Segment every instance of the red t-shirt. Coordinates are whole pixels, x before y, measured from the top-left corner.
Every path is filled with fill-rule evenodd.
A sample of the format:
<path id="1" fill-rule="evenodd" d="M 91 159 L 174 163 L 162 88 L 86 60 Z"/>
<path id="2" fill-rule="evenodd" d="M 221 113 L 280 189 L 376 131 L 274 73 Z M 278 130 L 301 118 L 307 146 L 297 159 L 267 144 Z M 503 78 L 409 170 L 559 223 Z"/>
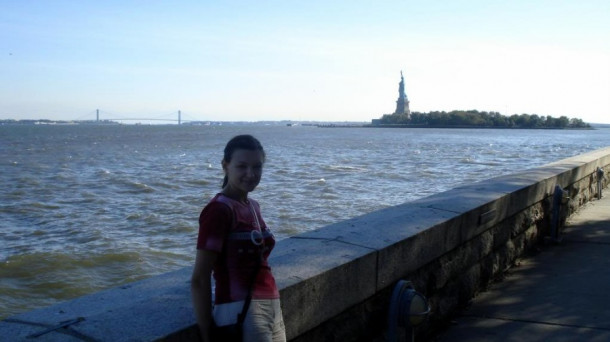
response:
<path id="1" fill-rule="evenodd" d="M 260 265 L 252 291 L 252 299 L 279 299 L 279 292 L 267 260 L 270 253 L 275 244 L 274 236 L 267 227 L 260 214 L 260 209 L 258 203 L 250 199 L 247 204 L 240 202 L 218 193 L 206 206 L 202 211 L 199 218 L 199 232 L 197 244 L 197 249 L 203 249 L 220 253 L 213 271 L 214 278 L 216 282 L 215 303 L 220 304 L 243 300 L 246 298 L 253 275 L 256 270 L 257 258 L 259 258 L 260 248 L 264 247 L 263 259 Z M 265 242 L 260 246 L 255 245 L 251 238 L 258 242 Z M 260 233 L 257 225 L 260 224 Z"/>

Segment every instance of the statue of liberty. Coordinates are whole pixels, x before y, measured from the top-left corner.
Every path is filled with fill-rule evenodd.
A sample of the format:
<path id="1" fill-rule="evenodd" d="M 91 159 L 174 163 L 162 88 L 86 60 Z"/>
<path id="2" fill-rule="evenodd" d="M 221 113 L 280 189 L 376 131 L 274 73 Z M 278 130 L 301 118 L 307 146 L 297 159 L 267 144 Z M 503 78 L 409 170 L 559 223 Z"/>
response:
<path id="1" fill-rule="evenodd" d="M 401 80 L 399 84 L 399 98 L 406 98 L 406 95 L 404 89 L 404 79 L 403 74 L 401 69 Z"/>
<path id="2" fill-rule="evenodd" d="M 401 80 L 399 84 L 399 97 L 398 97 L 396 110 L 394 114 L 408 115 L 407 116 L 407 118 L 410 114 L 409 103 L 409 101 L 405 92 L 404 87 L 404 79 L 403 74 L 401 69 Z"/>

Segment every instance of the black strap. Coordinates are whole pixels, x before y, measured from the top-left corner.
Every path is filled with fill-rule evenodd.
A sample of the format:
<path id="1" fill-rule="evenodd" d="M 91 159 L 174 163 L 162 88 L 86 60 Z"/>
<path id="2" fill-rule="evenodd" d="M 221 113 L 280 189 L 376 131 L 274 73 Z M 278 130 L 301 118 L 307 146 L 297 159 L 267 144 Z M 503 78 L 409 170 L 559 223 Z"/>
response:
<path id="1" fill-rule="evenodd" d="M 244 321 L 251 302 L 252 296 L 253 287 L 257 277 L 259 270 L 261 267 L 263 257 L 264 249 L 262 246 L 259 250 L 260 254 L 257 260 L 256 267 L 254 271 L 251 279 L 249 288 L 247 296 L 245 300 L 244 305 L 241 312 L 238 316 L 238 320 L 237 322 L 240 326 Z"/>

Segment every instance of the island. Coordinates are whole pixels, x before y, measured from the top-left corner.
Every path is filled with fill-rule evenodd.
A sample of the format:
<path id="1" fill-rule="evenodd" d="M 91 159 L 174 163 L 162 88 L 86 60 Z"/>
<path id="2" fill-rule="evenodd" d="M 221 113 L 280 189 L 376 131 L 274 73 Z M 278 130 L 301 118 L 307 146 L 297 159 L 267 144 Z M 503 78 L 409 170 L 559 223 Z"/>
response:
<path id="1" fill-rule="evenodd" d="M 404 114 L 385 114 L 379 119 L 373 119 L 371 125 L 378 127 L 423 127 L 446 128 L 502 128 L 567 129 L 587 129 L 592 127 L 588 124 L 577 118 L 569 118 L 565 116 L 556 117 L 533 114 L 515 114 L 508 116 L 503 115 L 498 112 L 490 112 L 474 110 L 455 110 L 450 112 L 440 111 L 435 111 L 427 113 L 412 112 L 408 115 Z"/>
<path id="2" fill-rule="evenodd" d="M 515 114 L 508 116 L 503 115 L 498 112 L 490 112 L 474 110 L 454 110 L 449 112 L 441 111 L 433 111 L 428 113 L 412 112 L 409 107 L 409 101 L 405 91 L 404 78 L 401 70 L 401 79 L 399 83 L 399 94 L 395 112 L 391 114 L 385 114 L 379 119 L 372 119 L 371 127 L 421 127 L 444 128 L 536 128 L 563 129 L 567 128 L 576 129 L 586 129 L 592 127 L 578 118 L 569 118 L 565 116 L 561 116 L 557 118 L 550 116 L 545 116 L 534 114 Z"/>

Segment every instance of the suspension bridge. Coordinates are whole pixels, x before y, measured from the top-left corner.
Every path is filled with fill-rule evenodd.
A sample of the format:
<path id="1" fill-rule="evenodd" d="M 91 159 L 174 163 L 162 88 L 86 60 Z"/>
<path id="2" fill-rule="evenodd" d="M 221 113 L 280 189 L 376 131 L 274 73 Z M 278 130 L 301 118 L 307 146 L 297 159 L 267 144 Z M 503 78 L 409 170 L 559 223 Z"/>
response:
<path id="1" fill-rule="evenodd" d="M 152 118 L 134 117 L 116 117 L 116 115 L 96 109 L 95 112 L 95 122 L 114 121 L 122 122 L 125 121 L 131 121 L 146 122 L 155 121 L 172 122 L 176 122 L 179 126 L 183 123 L 192 122 L 198 122 L 203 121 L 193 118 L 187 118 L 186 120 L 183 118 L 184 114 L 181 110 L 167 114 Z M 90 113 L 86 115 L 88 118 L 91 114 Z"/>

